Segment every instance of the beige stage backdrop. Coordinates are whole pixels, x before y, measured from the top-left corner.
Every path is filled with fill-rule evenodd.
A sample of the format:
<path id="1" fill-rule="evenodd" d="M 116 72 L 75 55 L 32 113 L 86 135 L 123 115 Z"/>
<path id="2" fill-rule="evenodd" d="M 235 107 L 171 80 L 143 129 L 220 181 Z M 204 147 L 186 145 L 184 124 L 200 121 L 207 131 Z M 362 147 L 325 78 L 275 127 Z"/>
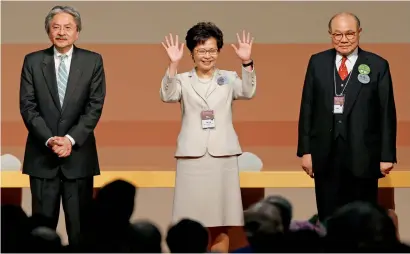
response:
<path id="1" fill-rule="evenodd" d="M 264 162 L 264 170 L 300 170 L 299 161 L 296 157 L 297 124 L 302 86 L 307 63 L 311 54 L 330 48 L 330 39 L 327 33 L 327 22 L 334 13 L 341 11 L 352 11 L 361 18 L 363 30 L 361 45 L 364 49 L 378 53 L 389 61 L 393 78 L 399 124 L 397 141 L 399 162 L 395 170 L 410 170 L 410 112 L 408 104 L 410 89 L 408 75 L 410 68 L 410 2 L 202 2 L 59 2 L 59 6 L 65 4 L 75 6 L 81 13 L 84 27 L 77 45 L 101 53 L 104 59 L 107 81 L 107 97 L 102 118 L 96 130 L 98 148 L 102 168 L 133 170 L 174 170 L 175 166 L 173 155 L 180 124 L 179 104 L 163 104 L 159 97 L 160 82 L 168 63 L 166 54 L 160 43 L 169 32 L 174 33 L 185 39 L 186 30 L 199 21 L 213 21 L 223 30 L 225 43 L 218 64 L 219 68 L 240 71 L 240 64 L 229 44 L 236 41 L 236 31 L 249 30 L 255 38 L 253 57 L 258 77 L 257 95 L 252 101 L 236 102 L 234 108 L 234 122 L 244 151 L 254 153 Z M 11 154 L 22 160 L 27 133 L 19 113 L 19 79 L 24 54 L 48 47 L 49 43 L 44 28 L 44 16 L 58 2 L 6 2 L 2 1 L 2 45 L 1 142 L 2 154 Z M 173 189 L 141 189 L 138 194 L 134 218 L 150 218 L 165 230 L 171 215 Z M 315 212 L 314 189 L 267 189 L 267 194 L 281 194 L 290 198 L 295 207 L 295 217 L 299 219 L 307 218 Z M 410 206 L 408 189 L 396 189 L 395 198 L 401 234 L 404 239 L 410 240 Z M 193 67 L 187 49 L 179 71 L 186 71 Z M 30 212 L 30 193 L 24 189 L 23 206 Z M 59 229 L 65 239 L 64 222 L 62 218 Z"/>

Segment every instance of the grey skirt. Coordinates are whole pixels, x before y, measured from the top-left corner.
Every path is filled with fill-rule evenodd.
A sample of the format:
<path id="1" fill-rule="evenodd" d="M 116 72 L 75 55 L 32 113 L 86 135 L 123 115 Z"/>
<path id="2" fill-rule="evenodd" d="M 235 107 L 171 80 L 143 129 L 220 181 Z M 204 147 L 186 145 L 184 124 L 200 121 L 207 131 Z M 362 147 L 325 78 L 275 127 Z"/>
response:
<path id="1" fill-rule="evenodd" d="M 238 156 L 220 157 L 213 157 L 207 153 L 203 157 L 197 158 L 178 158 L 177 163 L 175 187 L 172 219 L 174 223 L 183 218 L 189 218 L 200 222 L 206 227 L 233 226 L 243 226 L 243 211 L 239 175 Z"/>

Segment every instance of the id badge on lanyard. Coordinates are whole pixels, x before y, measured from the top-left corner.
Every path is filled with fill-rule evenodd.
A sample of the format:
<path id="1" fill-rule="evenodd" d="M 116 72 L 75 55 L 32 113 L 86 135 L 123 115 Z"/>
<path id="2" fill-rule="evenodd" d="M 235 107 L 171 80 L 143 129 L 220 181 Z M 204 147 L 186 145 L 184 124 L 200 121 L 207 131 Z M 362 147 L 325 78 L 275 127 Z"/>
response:
<path id="1" fill-rule="evenodd" d="M 214 111 L 212 110 L 204 110 L 201 112 L 201 116 L 202 128 L 205 129 L 210 129 L 215 128 L 215 120 Z"/>
<path id="2" fill-rule="evenodd" d="M 343 114 L 344 109 L 345 97 L 344 95 L 340 96 L 335 96 L 334 99 L 334 106 L 333 110 L 334 114 Z"/>

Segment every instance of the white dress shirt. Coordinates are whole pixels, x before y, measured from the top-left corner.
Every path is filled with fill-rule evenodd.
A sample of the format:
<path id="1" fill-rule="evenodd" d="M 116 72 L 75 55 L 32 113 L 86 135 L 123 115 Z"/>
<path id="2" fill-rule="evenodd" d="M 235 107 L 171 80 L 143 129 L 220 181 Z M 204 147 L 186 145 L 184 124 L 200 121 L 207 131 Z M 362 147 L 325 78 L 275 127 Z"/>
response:
<path id="1" fill-rule="evenodd" d="M 58 69 L 61 61 L 60 56 L 63 55 L 62 53 L 58 52 L 56 48 L 54 46 L 54 57 L 55 67 L 56 79 L 58 79 Z M 64 59 L 64 62 L 66 66 L 67 72 L 68 73 L 70 73 L 70 69 L 72 56 L 73 52 L 73 45 L 71 48 L 65 55 L 67 55 L 67 58 Z M 75 141 L 71 136 L 67 134 L 68 135 L 64 135 L 69 139 L 73 146 L 75 145 Z M 51 138 L 51 136 L 46 142 L 46 146 Z"/>
<path id="2" fill-rule="evenodd" d="M 347 59 L 345 63 L 349 74 L 352 70 L 358 58 L 358 48 L 356 48 L 351 54 L 347 56 Z M 335 62 L 336 64 L 337 70 L 339 70 L 342 60 L 343 56 L 339 53 L 337 53 Z"/>
<path id="3" fill-rule="evenodd" d="M 55 66 L 56 74 L 56 78 L 58 78 L 58 70 L 60 63 L 60 56 L 63 55 L 62 53 L 58 52 L 56 48 L 54 48 L 54 56 Z M 66 66 L 67 70 L 67 73 L 70 73 L 70 69 L 72 56 L 73 52 L 73 47 L 71 47 L 71 49 L 64 55 L 67 55 L 67 58 L 65 58 L 64 62 Z"/>

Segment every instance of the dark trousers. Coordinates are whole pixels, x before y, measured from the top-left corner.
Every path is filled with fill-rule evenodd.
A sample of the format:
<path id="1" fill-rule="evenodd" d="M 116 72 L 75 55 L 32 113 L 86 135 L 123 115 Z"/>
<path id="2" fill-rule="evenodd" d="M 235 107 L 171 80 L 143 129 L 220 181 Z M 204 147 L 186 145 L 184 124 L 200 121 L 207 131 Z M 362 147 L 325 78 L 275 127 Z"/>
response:
<path id="1" fill-rule="evenodd" d="M 349 151 L 347 143 L 344 139 L 339 136 L 334 142 L 327 166 L 320 174 L 315 174 L 315 187 L 317 208 L 320 221 L 324 221 L 330 216 L 339 208 L 344 205 L 354 201 L 365 201 L 377 204 L 378 186 L 378 178 L 359 178 L 354 176 L 348 166 L 348 157 Z"/>
<path id="2" fill-rule="evenodd" d="M 92 203 L 93 195 L 93 177 L 78 179 L 66 179 L 61 173 L 52 179 L 47 179 L 32 177 L 30 177 L 30 185 L 32 197 L 32 213 L 35 214 L 46 217 L 49 224 L 53 229 L 57 228 L 60 210 L 60 201 L 62 198 L 62 205 L 64 210 L 66 227 L 69 243 L 72 247 L 79 244 L 81 234 L 85 229 Z"/>

